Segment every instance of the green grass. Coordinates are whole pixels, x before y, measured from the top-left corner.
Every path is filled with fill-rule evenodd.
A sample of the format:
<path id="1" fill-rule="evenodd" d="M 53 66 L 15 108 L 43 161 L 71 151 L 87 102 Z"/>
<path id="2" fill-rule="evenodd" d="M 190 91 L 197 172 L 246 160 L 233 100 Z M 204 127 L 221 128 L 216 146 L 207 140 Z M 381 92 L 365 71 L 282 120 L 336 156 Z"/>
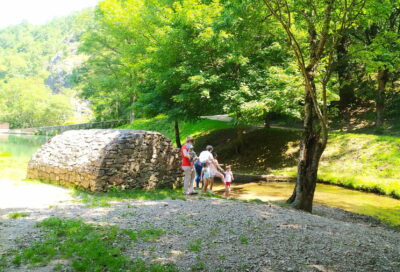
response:
<path id="1" fill-rule="evenodd" d="M 202 249 L 201 245 L 203 241 L 201 238 L 199 238 L 193 241 L 194 242 L 189 243 L 188 248 L 189 251 L 192 251 L 197 252 L 201 250 Z"/>
<path id="2" fill-rule="evenodd" d="M 11 213 L 7 215 L 9 218 L 16 219 L 23 217 L 25 217 L 29 216 L 29 213 L 23 212 L 14 212 L 16 213 Z"/>
<path id="3" fill-rule="evenodd" d="M 186 200 L 186 197 L 183 193 L 182 189 L 166 189 L 144 190 L 121 190 L 115 189 L 109 192 L 101 192 L 93 193 L 78 189 L 74 189 L 73 195 L 80 198 L 80 201 L 90 207 L 106 207 L 112 205 L 108 202 L 113 201 L 120 201 L 126 199 L 149 200 L 154 200 L 173 199 L 173 200 L 177 199 Z"/>
<path id="4" fill-rule="evenodd" d="M 129 236 L 129 237 L 132 241 L 137 242 L 140 240 L 146 242 L 153 242 L 155 241 L 166 232 L 164 229 L 160 229 L 151 227 L 153 228 L 141 229 L 136 231 L 128 230 L 123 230 L 123 233 Z"/>
<path id="5" fill-rule="evenodd" d="M 396 137 L 361 134 L 339 133 L 331 133 L 328 145 L 322 157 L 319 169 L 318 178 L 325 182 L 354 189 L 378 193 L 394 197 L 400 199 L 400 161 L 400 138 Z M 296 167 L 292 167 L 287 168 L 276 171 L 275 173 L 296 176 Z"/>
<path id="6" fill-rule="evenodd" d="M 400 198 L 400 138 L 396 137 L 382 136 L 359 134 L 331 134 L 329 144 L 323 156 L 319 171 L 319 178 L 330 183 L 345 186 L 351 188 L 380 193 L 398 198 Z"/>
<path id="7" fill-rule="evenodd" d="M 241 234 L 239 238 L 239 239 L 242 245 L 243 244 L 248 244 L 249 242 L 249 240 L 247 236 L 242 234 Z"/>
<path id="8" fill-rule="evenodd" d="M 40 228 L 46 233 L 41 241 L 35 241 L 30 247 L 20 250 L 12 260 L 13 265 L 29 264 L 35 266 L 44 266 L 49 264 L 54 260 L 67 260 L 69 264 L 60 263 L 56 264 L 53 270 L 59 270 L 70 271 L 69 267 L 74 271 L 131 271 L 131 267 L 135 267 L 135 271 L 149 271 L 170 272 L 178 270 L 172 265 L 149 264 L 139 259 L 133 260 L 124 255 L 124 251 L 129 245 L 127 241 L 125 232 L 120 230 L 116 226 L 108 227 L 87 224 L 80 220 L 68 219 L 61 219 L 52 217 L 36 224 Z M 151 229 L 142 232 L 138 231 L 138 237 L 155 237 L 160 235 L 160 230 L 155 231 Z"/>
<path id="9" fill-rule="evenodd" d="M 17 158 L 11 156 L 11 155 L 9 156 L 0 156 L 0 170 L 1 174 L 0 178 L 5 178 L 11 180 L 15 180 L 15 181 L 23 179 L 25 177 L 27 168 L 28 160 L 30 159 L 26 158 Z"/>
<path id="10" fill-rule="evenodd" d="M 123 217 L 134 217 L 138 215 L 137 213 L 133 212 L 127 212 L 120 215 Z"/>
<path id="11" fill-rule="evenodd" d="M 189 135 L 194 137 L 202 134 L 206 134 L 212 131 L 221 129 L 230 128 L 234 125 L 232 123 L 213 120 L 205 119 L 201 119 L 193 122 L 180 122 L 179 124 L 181 140 L 183 143 L 185 139 Z M 161 115 L 156 117 L 148 119 L 139 119 L 135 120 L 133 124 L 130 124 L 122 126 L 119 128 L 129 129 L 144 130 L 155 131 L 159 132 L 169 138 L 175 143 L 175 135 L 174 126 L 172 122 L 168 121 L 166 116 Z"/>

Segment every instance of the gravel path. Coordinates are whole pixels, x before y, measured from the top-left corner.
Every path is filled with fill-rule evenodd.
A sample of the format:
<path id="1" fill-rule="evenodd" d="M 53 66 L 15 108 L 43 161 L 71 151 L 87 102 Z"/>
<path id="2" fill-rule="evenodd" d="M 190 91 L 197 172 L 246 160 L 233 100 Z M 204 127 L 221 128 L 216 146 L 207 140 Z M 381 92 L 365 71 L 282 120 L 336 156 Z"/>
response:
<path id="1" fill-rule="evenodd" d="M 165 229 L 166 233 L 154 242 L 140 242 L 126 252 L 129 256 L 142 258 L 148 261 L 174 262 L 181 271 L 343 271 L 400 271 L 400 233 L 381 226 L 369 218 L 326 207 L 316 207 L 316 213 L 324 216 L 313 215 L 274 205 L 250 203 L 239 201 L 194 197 L 185 200 L 171 200 L 149 201 L 126 200 L 112 203 L 110 207 L 93 208 L 74 202 L 67 190 L 52 185 L 35 185 L 42 190 L 41 205 L 32 206 L 27 202 L 16 207 L 0 206 L 0 254 L 19 246 L 27 244 L 40 237 L 39 230 L 32 225 L 52 215 L 62 218 L 80 218 L 89 223 L 105 225 L 117 225 L 123 229 L 138 229 L 148 226 Z M 17 268 L 10 266 L 7 271 L 52 271 L 52 266 L 33 269 L 25 267 Z M 43 190 L 56 190 L 61 201 L 57 200 L 45 201 Z M 8 219 L 7 214 L 17 211 L 29 212 L 29 216 L 18 219 Z M 197 239 L 201 239 L 199 251 L 189 250 L 189 245 Z M 18 191 L 8 192 L 18 199 Z M 0 185 L 0 200 L 4 196 Z"/>

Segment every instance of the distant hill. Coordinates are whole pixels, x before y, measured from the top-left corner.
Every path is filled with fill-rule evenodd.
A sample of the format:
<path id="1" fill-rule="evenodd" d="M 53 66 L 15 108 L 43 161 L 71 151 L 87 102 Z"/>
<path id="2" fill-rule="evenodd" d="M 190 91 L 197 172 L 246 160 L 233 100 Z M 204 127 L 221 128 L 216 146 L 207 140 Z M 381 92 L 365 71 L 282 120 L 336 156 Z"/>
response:
<path id="1" fill-rule="evenodd" d="M 48 93 L 49 88 L 53 95 L 65 96 L 70 100 L 71 108 L 73 114 L 64 120 L 56 119 L 44 125 L 51 125 L 57 120 L 61 123 L 79 121 L 87 118 L 90 114 L 87 103 L 77 98 L 77 91 L 73 89 L 70 83 L 70 77 L 74 68 L 78 66 L 84 61 L 85 57 L 78 53 L 79 39 L 84 31 L 88 21 L 91 18 L 92 10 L 88 9 L 74 14 L 70 16 L 55 19 L 48 24 L 36 26 L 24 23 L 0 29 L 0 110 L 2 102 L 10 104 L 5 100 L 10 95 L 5 95 L 9 89 L 16 85 L 26 90 L 22 85 L 21 81 L 29 87 L 29 82 L 34 82 L 35 88 Z M 19 122 L 8 115 L 0 114 L 0 121 L 7 121 L 11 123 L 13 127 L 29 126 L 34 125 L 43 125 L 43 122 Z M 9 113 L 11 109 L 2 109 Z M 18 83 L 12 83 L 18 80 Z M 3 99 L 1 95 L 3 92 Z"/>

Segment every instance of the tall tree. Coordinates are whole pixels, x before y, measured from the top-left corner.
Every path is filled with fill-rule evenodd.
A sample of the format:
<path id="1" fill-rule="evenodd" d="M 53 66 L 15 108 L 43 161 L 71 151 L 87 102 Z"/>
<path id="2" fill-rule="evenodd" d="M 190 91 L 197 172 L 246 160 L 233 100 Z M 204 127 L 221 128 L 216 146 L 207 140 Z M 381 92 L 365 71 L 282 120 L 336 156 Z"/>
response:
<path id="1" fill-rule="evenodd" d="M 328 140 L 328 127 L 326 86 L 332 70 L 332 55 L 338 39 L 342 37 L 343 32 L 361 11 L 365 1 L 361 0 L 326 0 L 322 1 L 314 0 L 264 0 L 266 7 L 285 31 L 293 53 L 296 58 L 304 83 L 305 90 L 304 119 L 304 132 L 300 147 L 300 154 L 298 164 L 297 182 L 292 197 L 288 200 L 295 208 L 311 212 L 316 185 L 319 162 Z M 328 65 L 323 65 L 326 58 Z M 318 83 L 318 75 L 321 79 Z"/>
<path id="2" fill-rule="evenodd" d="M 151 35 L 152 44 L 147 53 L 147 61 L 143 67 L 146 71 L 146 76 L 140 86 L 141 93 L 135 106 L 147 115 L 153 116 L 159 114 L 166 114 L 174 125 L 177 145 L 180 146 L 179 121 L 193 121 L 219 106 L 216 88 L 212 88 L 219 80 L 218 76 L 209 72 L 216 59 L 216 44 L 221 44 L 220 39 L 224 39 L 214 29 L 215 23 L 220 17 L 222 6 L 218 1 L 212 1 L 208 3 L 198 0 L 185 0 L 183 1 L 174 1 L 170 4 L 165 5 L 159 4 L 157 8 L 152 9 L 153 17 L 146 17 L 150 24 L 156 25 L 158 30 Z"/>
<path id="3" fill-rule="evenodd" d="M 364 66 L 368 75 L 376 80 L 375 105 L 376 103 L 376 126 L 381 127 L 383 123 L 384 110 L 385 106 L 385 99 L 387 95 L 387 87 L 388 83 L 393 76 L 396 76 L 396 72 L 400 67 L 400 1 L 396 0 L 371 0 L 366 2 L 365 11 L 365 15 L 360 21 L 358 29 L 358 34 L 356 34 L 357 41 L 351 48 L 351 53 L 354 55 L 357 62 Z"/>

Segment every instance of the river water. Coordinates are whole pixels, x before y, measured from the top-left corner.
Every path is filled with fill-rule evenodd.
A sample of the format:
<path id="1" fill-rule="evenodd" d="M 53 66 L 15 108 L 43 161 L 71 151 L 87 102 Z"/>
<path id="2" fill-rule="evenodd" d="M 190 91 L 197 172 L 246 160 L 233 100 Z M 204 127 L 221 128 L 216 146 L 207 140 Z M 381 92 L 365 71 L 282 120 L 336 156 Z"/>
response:
<path id="1" fill-rule="evenodd" d="M 317 184 L 314 200 L 316 203 L 342 209 L 351 212 L 372 216 L 378 218 L 383 221 L 400 227 L 400 200 L 394 199 L 390 197 L 348 189 L 333 185 L 321 184 Z M 287 182 L 255 182 L 243 184 L 232 184 L 231 196 L 243 200 L 251 200 L 258 199 L 264 201 L 286 201 L 292 194 L 295 184 Z M 214 188 L 222 192 L 223 186 L 219 185 Z"/>
<path id="2" fill-rule="evenodd" d="M 46 137 L 42 136 L 24 135 L 16 135 L 0 134 L 0 180 L 3 179 L 19 180 L 25 178 L 27 164 L 30 158 L 34 152 L 36 152 L 41 145 L 46 142 Z"/>
<path id="3" fill-rule="evenodd" d="M 392 198 L 371 193 L 362 192 L 348 189 L 332 185 L 318 184 L 315 195 L 315 202 L 321 204 L 348 211 L 372 216 L 395 225 L 400 226 L 400 201 Z M 25 178 L 26 167 L 30 157 L 42 144 L 46 142 L 46 138 L 42 136 L 25 136 L 0 134 L 0 180 L 5 179 L 20 180 Z M 245 200 L 258 199 L 264 201 L 284 201 L 290 196 L 294 187 L 294 183 L 278 182 L 254 182 L 245 184 L 237 184 L 233 183 L 231 195 L 236 198 Z M 218 185 L 214 188 L 217 190 L 223 189 L 222 185 Z"/>

